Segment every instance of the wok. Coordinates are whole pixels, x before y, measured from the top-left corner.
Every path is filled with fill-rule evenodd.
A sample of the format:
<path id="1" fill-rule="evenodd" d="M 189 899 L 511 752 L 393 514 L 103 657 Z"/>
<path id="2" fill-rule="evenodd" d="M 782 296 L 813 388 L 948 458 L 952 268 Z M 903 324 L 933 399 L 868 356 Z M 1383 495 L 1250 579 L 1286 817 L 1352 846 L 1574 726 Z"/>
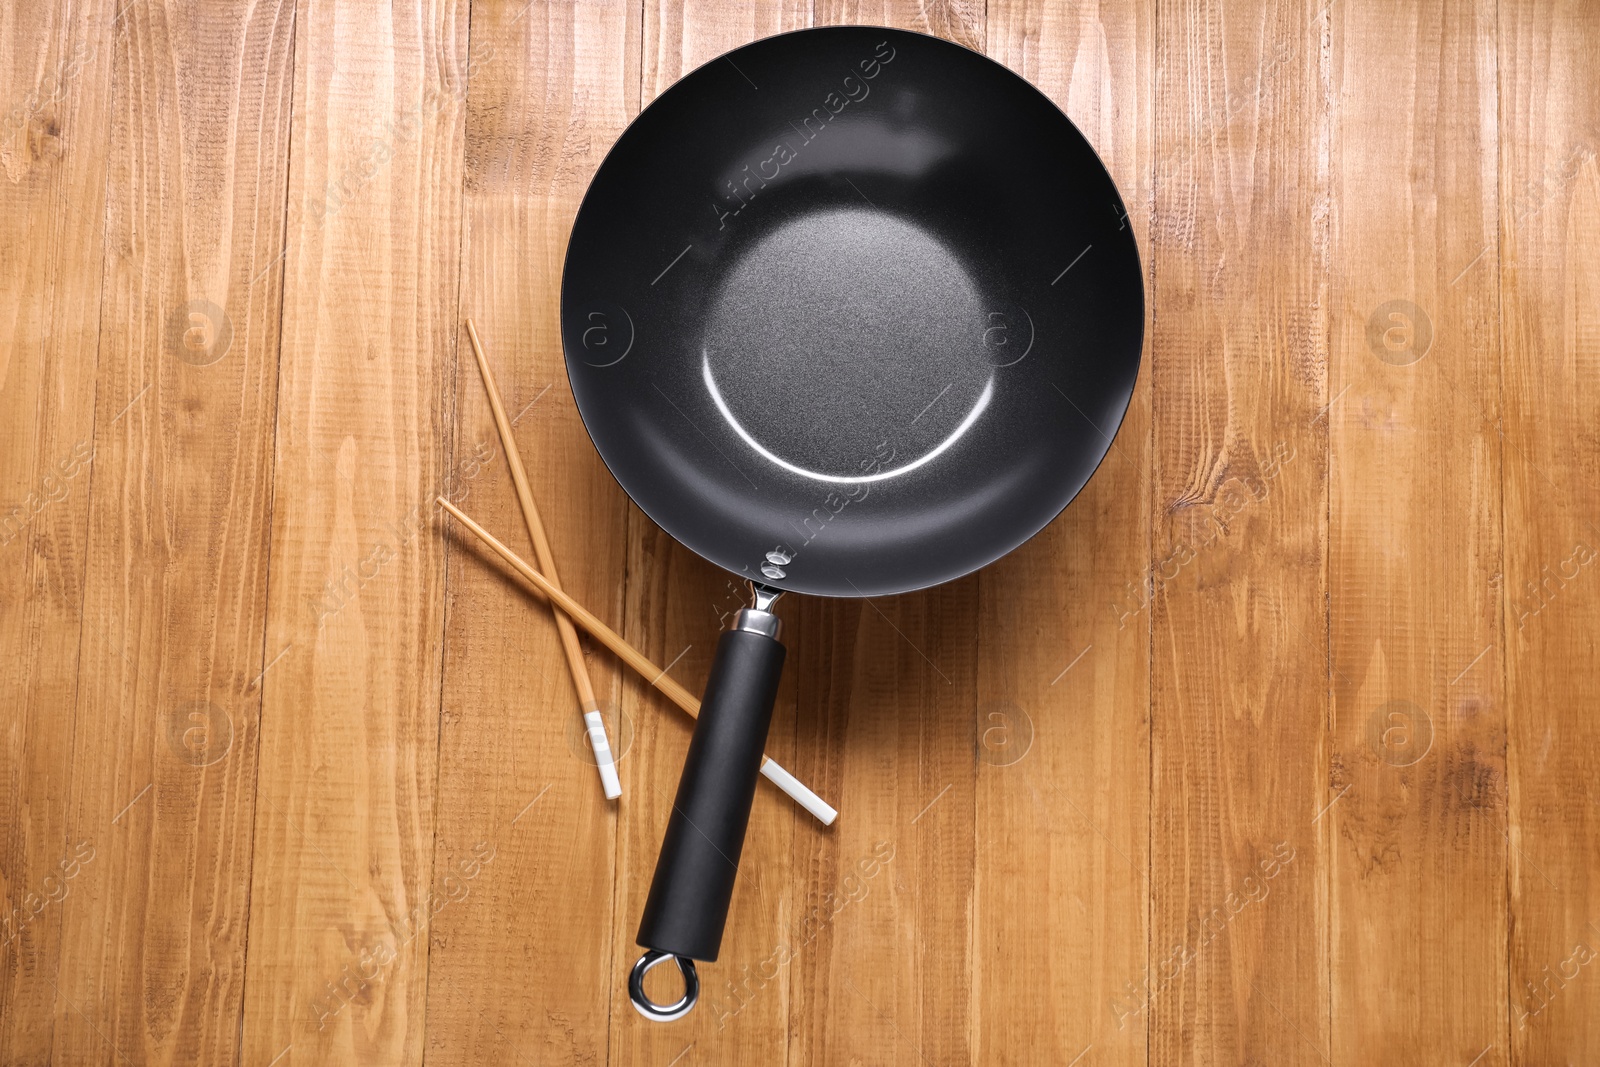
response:
<path id="1" fill-rule="evenodd" d="M 1101 461 L 1125 412 L 1139 366 L 1143 326 L 1142 273 L 1118 189 L 1086 139 L 1048 98 L 1004 67 L 953 42 L 872 26 L 801 30 L 751 43 L 696 69 L 661 95 L 623 133 L 596 172 L 573 225 L 562 278 L 561 325 L 569 379 L 587 431 L 616 480 L 647 515 L 687 547 L 752 584 L 753 601 L 721 636 L 637 937 L 645 951 L 629 976 L 632 1001 L 650 1019 L 674 1019 L 692 1008 L 699 991 L 694 962 L 717 959 L 784 655 L 773 601 L 784 591 L 843 597 L 889 596 L 945 582 L 987 565 L 1036 534 L 1074 498 Z M 677 1003 L 655 1004 L 642 991 L 645 971 L 674 958 L 686 984 Z"/>

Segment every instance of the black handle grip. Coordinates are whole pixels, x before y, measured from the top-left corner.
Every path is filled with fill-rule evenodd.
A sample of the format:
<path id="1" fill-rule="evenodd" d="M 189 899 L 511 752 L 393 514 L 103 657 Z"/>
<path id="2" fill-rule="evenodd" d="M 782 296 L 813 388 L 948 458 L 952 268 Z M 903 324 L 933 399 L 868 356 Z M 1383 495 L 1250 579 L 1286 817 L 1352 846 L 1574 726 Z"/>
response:
<path id="1" fill-rule="evenodd" d="M 637 943 L 646 948 L 696 960 L 715 961 L 719 951 L 785 655 L 785 648 L 776 638 L 745 630 L 728 630 L 721 635 L 638 932 Z"/>

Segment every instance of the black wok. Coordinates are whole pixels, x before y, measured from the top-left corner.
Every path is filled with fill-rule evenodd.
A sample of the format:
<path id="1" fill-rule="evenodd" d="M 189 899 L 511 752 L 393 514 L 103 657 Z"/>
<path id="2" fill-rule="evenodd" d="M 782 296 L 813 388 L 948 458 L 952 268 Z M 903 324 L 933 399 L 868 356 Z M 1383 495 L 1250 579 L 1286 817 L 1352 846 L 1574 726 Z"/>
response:
<path id="1" fill-rule="evenodd" d="M 1139 366 L 1144 300 L 1137 249 L 1117 190 L 1088 142 L 1047 98 L 1002 65 L 941 39 L 878 27 L 805 29 L 752 43 L 697 69 L 658 97 L 621 136 L 596 173 L 574 223 L 562 282 L 561 317 L 569 378 L 586 427 L 612 473 L 641 509 L 687 547 L 752 583 L 756 600 L 721 638 L 637 938 L 646 951 L 629 982 L 634 1004 L 651 1019 L 675 1018 L 692 1007 L 699 990 L 692 960 L 716 960 L 784 655 L 771 602 L 784 590 L 835 596 L 892 595 L 947 581 L 987 565 L 1034 535 L 1067 505 L 1103 459 L 1124 414 Z M 678 1004 L 655 1005 L 642 993 L 645 970 L 675 956 L 687 986 Z"/>

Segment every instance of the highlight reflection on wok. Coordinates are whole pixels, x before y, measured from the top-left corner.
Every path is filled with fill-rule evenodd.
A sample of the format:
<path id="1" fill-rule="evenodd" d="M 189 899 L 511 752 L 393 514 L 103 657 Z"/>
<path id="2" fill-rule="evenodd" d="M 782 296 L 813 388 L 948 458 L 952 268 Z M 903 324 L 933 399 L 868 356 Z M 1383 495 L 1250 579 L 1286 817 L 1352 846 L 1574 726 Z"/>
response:
<path id="1" fill-rule="evenodd" d="M 731 429 L 751 448 L 771 463 L 787 471 L 815 481 L 839 484 L 861 484 L 884 481 L 913 471 L 931 462 L 956 443 L 978 420 L 987 408 L 994 392 L 994 382 L 992 376 L 985 384 L 976 402 L 951 433 L 918 458 L 895 468 L 856 476 L 843 476 L 808 470 L 787 461 L 764 446 L 741 424 L 729 407 L 717 386 L 708 354 L 703 361 L 703 380 L 718 411 Z M 863 460 L 863 465 L 871 465 L 871 460 Z"/>

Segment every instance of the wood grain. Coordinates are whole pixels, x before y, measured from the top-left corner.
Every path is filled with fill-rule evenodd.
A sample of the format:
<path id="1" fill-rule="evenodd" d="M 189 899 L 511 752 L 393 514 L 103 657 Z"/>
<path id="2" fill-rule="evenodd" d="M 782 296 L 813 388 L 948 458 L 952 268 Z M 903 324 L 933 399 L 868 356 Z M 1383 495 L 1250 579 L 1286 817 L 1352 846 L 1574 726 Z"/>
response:
<path id="1" fill-rule="evenodd" d="M 62 967 L 55 1044 L 57 1063 L 136 1056 L 141 1061 L 209 1062 L 235 1056 L 244 980 L 263 631 L 280 306 L 275 261 L 281 247 L 291 89 L 291 9 L 238 3 L 200 15 L 155 3 L 123 10 L 114 28 L 112 120 L 105 202 L 106 248 L 98 364 L 94 491 L 91 502 L 69 838 L 91 842 L 106 878 L 91 878 L 63 902 Z M 183 213 L 166 210 L 169 199 L 188 205 Z"/>
<path id="2" fill-rule="evenodd" d="M 39 5 L 9 7 L 0 16 L 0 158 L 0 441 L 0 692 L 6 705 L 0 737 L 0 1063 L 48 1063 L 52 1050 L 63 901 L 107 870 L 93 868 L 94 844 L 69 838 L 68 815 L 95 418 L 112 53 L 110 3 L 91 3 L 52 9 Z"/>
<path id="3" fill-rule="evenodd" d="M 1150 363 L 1147 350 L 1143 373 L 1112 451 L 1078 499 L 1038 537 L 982 573 L 977 717 L 977 989 L 971 1024 L 978 1037 L 973 1059 L 980 1063 L 1081 1062 L 1143 1064 L 1147 1061 L 1146 1022 L 1130 992 L 1144 976 L 1149 904 L 1149 614 L 1117 607 L 1146 569 L 1149 556 Z M 1147 248 L 1152 178 L 1150 115 L 1154 4 L 1066 9 L 1050 4 L 1027 4 L 989 12 L 989 53 L 1051 96 L 1090 139 L 1121 189 L 1129 227 Z M 1063 401 L 1063 418 L 1082 418 Z"/>
<path id="4" fill-rule="evenodd" d="M 1151 930 L 1144 988 L 1133 991 L 1148 1016 L 1152 1064 L 1314 1063 L 1328 1054 L 1324 825 L 1313 821 L 1327 801 L 1326 526 L 1326 359 L 1326 103 L 1322 92 L 1325 18 L 1307 4 L 1162 5 L 1157 18 L 1153 320 L 1154 532 L 1148 576 L 1132 601 L 1152 612 Z"/>
<path id="5" fill-rule="evenodd" d="M 1330 305 L 1333 313 L 1327 418 L 1330 447 L 1329 593 L 1335 805 L 1325 814 L 1330 838 L 1332 1059 L 1337 1063 L 1448 1061 L 1506 1063 L 1505 724 L 1499 644 L 1499 343 L 1497 318 L 1495 28 L 1494 5 L 1414 3 L 1378 11 L 1350 5 L 1333 10 L 1331 90 L 1340 103 L 1332 122 Z"/>
<path id="6" fill-rule="evenodd" d="M 979 52 L 984 52 L 988 25 L 987 17 L 989 5 L 983 0 L 936 0 L 932 3 L 903 0 L 812 0 L 813 18 L 816 25 L 880 25 L 915 31 L 955 41 Z"/>
<path id="7" fill-rule="evenodd" d="M 1600 102 L 1591 91 L 1565 91 L 1589 75 L 1600 39 L 1600 12 L 1589 4 L 1506 2 L 1499 8 L 1499 300 L 1504 345 L 1503 468 L 1505 558 L 1502 588 L 1510 783 L 1509 869 L 1510 915 L 1509 1035 L 1513 1062 L 1532 1065 L 1592 1062 L 1600 1047 L 1600 884 L 1594 845 L 1600 832 L 1595 767 L 1600 764 L 1600 723 L 1594 714 L 1593 680 L 1600 674 L 1600 434 L 1600 256 Z M 1480 284 L 1494 284 L 1478 263 Z"/>
<path id="8" fill-rule="evenodd" d="M 1593 677 L 1600 671 L 1600 412 L 1600 104 L 1591 88 L 1600 14 L 1583 0 L 1071 2 L 406 0 L 385 6 L 64 0 L 0 10 L 0 1007 L 0 1063 L 813 1064 L 1587 1064 L 1600 1059 L 1600 902 Z M 862 602 L 783 600 L 790 665 L 767 748 L 842 812 L 824 829 L 763 783 L 721 960 L 702 969 L 704 1003 L 677 1024 L 648 1025 L 628 1007 L 624 978 L 691 724 L 659 694 L 584 641 L 626 788 L 618 806 L 602 801 L 549 610 L 476 545 L 451 534 L 430 502 L 443 492 L 530 559 L 510 479 L 460 324 L 473 314 L 489 350 L 566 586 L 692 692 L 702 688 L 717 632 L 745 594 L 628 504 L 585 436 L 566 382 L 558 336 L 559 275 L 571 220 L 595 166 L 637 110 L 699 64 L 761 35 L 839 22 L 889 24 L 962 41 L 1028 76 L 1084 130 L 1116 178 L 1147 264 L 1148 361 L 1112 453 L 1076 503 L 1037 539 L 981 574 L 924 594 Z"/>
<path id="9" fill-rule="evenodd" d="M 410 1063 L 422 1060 L 430 920 L 464 884 L 435 869 L 435 805 L 445 544 L 432 530 L 433 498 L 447 480 L 447 398 L 455 364 L 467 31 L 465 5 L 449 2 L 364 14 L 307 2 L 296 11 L 292 164 L 289 190 L 267 636 L 250 918 L 250 953 L 241 1037 L 243 1061 L 254 1063 Z"/>
<path id="10" fill-rule="evenodd" d="M 760 38 L 811 26 L 809 0 L 759 0 L 736 5 L 700 0 L 651 0 L 642 4 L 644 39 L 642 80 L 643 104 L 648 104 L 655 96 L 695 68 L 736 47 Z"/>
<path id="11" fill-rule="evenodd" d="M 791 969 L 792 1055 L 799 1063 L 872 1062 L 900 1064 L 974 1062 L 970 1013 L 975 981 L 975 791 L 977 648 L 972 623 L 979 605 L 979 579 L 967 578 L 925 593 L 847 604 L 819 601 L 799 605 L 798 696 L 806 718 L 800 724 L 797 763 L 808 780 L 822 778 L 806 756 L 836 767 L 826 788 L 839 799 L 841 816 L 830 838 L 798 841 L 794 869 L 805 872 L 786 933 L 805 945 Z"/>

